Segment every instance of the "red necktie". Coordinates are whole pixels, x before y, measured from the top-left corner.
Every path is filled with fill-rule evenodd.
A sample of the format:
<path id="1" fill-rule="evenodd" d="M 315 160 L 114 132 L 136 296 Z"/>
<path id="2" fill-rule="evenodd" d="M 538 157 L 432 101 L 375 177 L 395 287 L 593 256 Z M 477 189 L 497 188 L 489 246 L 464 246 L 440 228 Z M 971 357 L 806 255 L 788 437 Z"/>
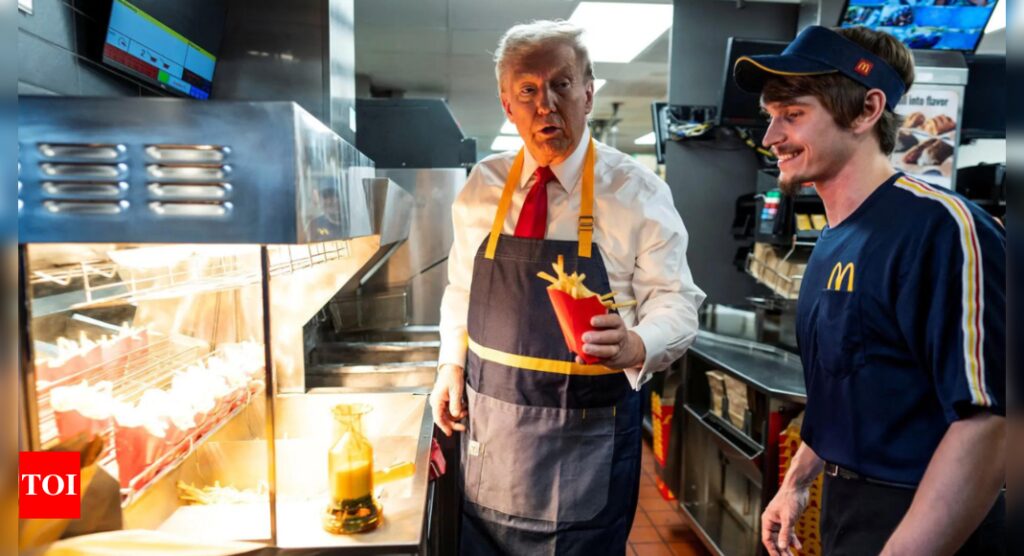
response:
<path id="1" fill-rule="evenodd" d="M 534 175 L 534 183 L 527 195 L 520 213 L 514 233 L 515 237 L 524 237 L 536 239 L 544 239 L 547 221 L 547 183 L 555 177 L 549 167 L 538 167 Z"/>

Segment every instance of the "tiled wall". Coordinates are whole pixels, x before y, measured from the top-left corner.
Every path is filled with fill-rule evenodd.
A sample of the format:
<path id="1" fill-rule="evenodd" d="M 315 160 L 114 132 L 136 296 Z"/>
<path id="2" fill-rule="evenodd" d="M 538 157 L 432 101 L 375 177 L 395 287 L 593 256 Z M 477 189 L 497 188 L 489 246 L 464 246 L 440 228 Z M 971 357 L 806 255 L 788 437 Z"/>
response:
<path id="1" fill-rule="evenodd" d="M 18 11 L 18 93 L 96 96 L 166 96 L 161 90 L 137 82 L 118 73 L 101 63 L 102 47 L 112 0 L 34 0 L 32 15 Z"/>

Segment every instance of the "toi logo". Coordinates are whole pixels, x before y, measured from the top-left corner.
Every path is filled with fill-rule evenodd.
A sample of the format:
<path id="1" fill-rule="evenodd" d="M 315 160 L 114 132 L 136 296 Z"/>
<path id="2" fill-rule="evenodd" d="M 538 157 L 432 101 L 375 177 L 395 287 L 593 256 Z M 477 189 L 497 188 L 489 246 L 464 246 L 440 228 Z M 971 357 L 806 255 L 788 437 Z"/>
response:
<path id="1" fill-rule="evenodd" d="M 73 452 L 19 452 L 19 519 L 79 519 L 81 511 L 81 493 L 79 453 Z"/>

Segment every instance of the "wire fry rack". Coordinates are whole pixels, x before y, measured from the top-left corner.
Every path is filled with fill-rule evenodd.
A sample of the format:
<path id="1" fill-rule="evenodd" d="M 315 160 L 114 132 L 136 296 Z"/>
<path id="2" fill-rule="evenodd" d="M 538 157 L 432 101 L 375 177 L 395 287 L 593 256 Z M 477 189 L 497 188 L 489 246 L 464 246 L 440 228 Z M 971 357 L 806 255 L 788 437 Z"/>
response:
<path id="1" fill-rule="evenodd" d="M 29 282 L 33 287 L 48 286 L 63 291 L 75 291 L 80 293 L 76 300 L 67 304 L 66 309 L 82 309 L 121 304 L 133 304 L 144 300 L 173 298 L 238 288 L 260 283 L 262 271 L 256 249 L 246 253 L 207 252 L 199 245 L 193 254 L 186 257 L 168 257 L 172 260 L 164 265 L 147 264 L 143 266 L 118 264 L 112 260 L 97 259 L 46 268 L 32 268 L 29 273 Z M 348 257 L 350 252 L 348 242 L 344 240 L 302 245 L 270 246 L 270 276 L 277 276 L 294 272 Z M 149 257 L 148 264 L 157 257 Z"/>
<path id="2" fill-rule="evenodd" d="M 85 381 L 92 385 L 105 381 L 112 382 L 112 395 L 118 402 L 137 403 L 147 389 L 167 389 L 171 384 L 175 375 L 192 365 L 204 363 L 223 352 L 210 350 L 200 342 L 184 337 L 155 336 L 148 344 L 126 352 L 120 356 L 68 374 L 51 382 L 37 381 L 37 395 L 41 445 L 51 446 L 62 440 L 57 414 L 52 405 L 53 389 L 80 384 Z M 157 480 L 187 458 L 204 439 L 208 437 L 246 408 L 265 386 L 260 379 L 252 378 L 243 390 L 233 392 L 223 405 L 165 447 L 162 454 L 127 481 L 122 480 L 122 504 L 129 504 Z M 115 423 L 112 417 L 99 424 L 93 431 L 104 439 L 104 451 L 99 463 L 117 477 L 119 473 Z M 262 372 L 250 370 L 249 377 L 262 376 Z"/>

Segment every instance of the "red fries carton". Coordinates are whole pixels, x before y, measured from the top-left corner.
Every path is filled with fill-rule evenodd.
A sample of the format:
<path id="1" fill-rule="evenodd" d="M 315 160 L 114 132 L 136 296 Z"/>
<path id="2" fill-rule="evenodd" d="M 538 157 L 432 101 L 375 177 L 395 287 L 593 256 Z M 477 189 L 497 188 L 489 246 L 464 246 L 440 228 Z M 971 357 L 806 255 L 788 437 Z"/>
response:
<path id="1" fill-rule="evenodd" d="M 579 299 L 573 298 L 570 294 L 554 288 L 548 288 L 548 294 L 557 318 L 567 346 L 569 350 L 576 354 L 587 364 L 593 364 L 600 360 L 597 357 L 583 353 L 583 347 L 584 343 L 582 339 L 583 334 L 594 329 L 590 323 L 594 316 L 607 314 L 608 310 L 602 303 L 599 297 L 595 295 Z"/>

